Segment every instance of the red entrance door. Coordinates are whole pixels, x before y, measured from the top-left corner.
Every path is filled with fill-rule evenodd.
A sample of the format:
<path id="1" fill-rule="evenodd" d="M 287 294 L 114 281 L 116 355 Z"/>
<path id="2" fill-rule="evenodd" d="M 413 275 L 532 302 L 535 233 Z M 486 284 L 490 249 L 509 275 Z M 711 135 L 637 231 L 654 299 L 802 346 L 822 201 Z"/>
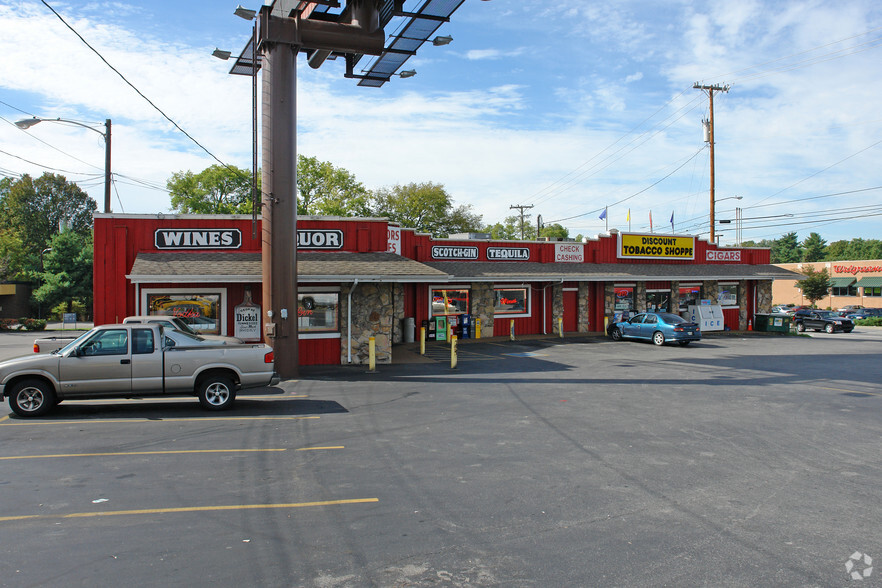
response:
<path id="1" fill-rule="evenodd" d="M 563 328 L 564 332 L 576 332 L 578 329 L 578 292 L 575 290 L 563 290 Z"/>

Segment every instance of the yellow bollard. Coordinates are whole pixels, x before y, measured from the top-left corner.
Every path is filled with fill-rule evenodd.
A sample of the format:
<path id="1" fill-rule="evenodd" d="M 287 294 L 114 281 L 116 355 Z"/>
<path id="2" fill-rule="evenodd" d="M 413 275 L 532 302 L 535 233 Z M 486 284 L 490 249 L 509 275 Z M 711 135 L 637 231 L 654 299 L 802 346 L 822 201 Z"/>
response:
<path id="1" fill-rule="evenodd" d="M 476 317 L 475 322 L 475 337 L 473 338 L 480 339 L 481 337 L 481 319 Z"/>
<path id="2" fill-rule="evenodd" d="M 369 371 L 374 373 L 376 365 L 376 354 L 375 337 L 369 337 Z"/>
<path id="3" fill-rule="evenodd" d="M 426 349 L 426 328 L 421 326 L 420 331 L 420 355 L 425 355 Z"/>
<path id="4" fill-rule="evenodd" d="M 448 320 L 447 324 L 447 328 L 446 332 L 447 340 L 451 345 L 452 343 L 452 338 L 451 340 L 452 334 L 452 326 L 450 320 Z"/>
<path id="5" fill-rule="evenodd" d="M 559 333 L 561 338 L 564 338 L 563 324 L 563 320 L 560 316 L 558 319 L 558 327 Z"/>
<path id="6" fill-rule="evenodd" d="M 456 335 L 453 335 L 450 341 L 451 343 L 451 369 L 456 369 L 457 365 L 457 339 Z"/>
<path id="7" fill-rule="evenodd" d="M 515 331 L 514 320 L 510 318 L 510 339 L 511 341 L 515 341 Z"/>

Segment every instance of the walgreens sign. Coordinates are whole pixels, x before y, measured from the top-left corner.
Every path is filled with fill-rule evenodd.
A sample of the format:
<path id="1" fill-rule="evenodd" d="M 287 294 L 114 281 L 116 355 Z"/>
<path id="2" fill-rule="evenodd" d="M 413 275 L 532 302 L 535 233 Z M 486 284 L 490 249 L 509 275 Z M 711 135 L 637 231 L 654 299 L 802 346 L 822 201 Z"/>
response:
<path id="1" fill-rule="evenodd" d="M 882 266 L 874 265 L 859 266 L 857 265 L 833 265 L 833 269 L 834 273 L 845 273 L 854 275 L 858 273 L 863 273 L 882 272 Z"/>

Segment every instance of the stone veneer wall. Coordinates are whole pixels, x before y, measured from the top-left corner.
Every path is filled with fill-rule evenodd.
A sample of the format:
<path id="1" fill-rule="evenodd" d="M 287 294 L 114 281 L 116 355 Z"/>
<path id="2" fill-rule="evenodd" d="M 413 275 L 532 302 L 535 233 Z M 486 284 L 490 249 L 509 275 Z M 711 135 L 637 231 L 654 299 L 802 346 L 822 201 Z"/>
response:
<path id="1" fill-rule="evenodd" d="M 589 332 L 592 330 L 590 322 L 590 295 L 593 287 L 593 283 L 585 282 L 578 283 L 577 304 L 577 310 L 578 316 L 577 331 L 581 333 Z"/>
<path id="2" fill-rule="evenodd" d="M 391 364 L 392 356 L 392 341 L 398 301 L 402 299 L 400 284 L 363 283 L 356 285 L 352 295 L 352 327 L 351 348 L 353 364 L 369 364 L 369 339 L 372 335 L 375 340 L 376 363 Z M 347 348 L 347 316 L 348 296 L 351 286 L 341 288 L 340 298 L 341 363 L 346 366 L 348 357 Z M 399 312 L 403 315 L 403 302 L 401 308 Z M 393 296 L 396 287 L 400 290 Z M 400 323 L 397 329 L 400 337 Z"/>
<path id="3" fill-rule="evenodd" d="M 680 281 L 671 281 L 671 305 L 670 312 L 675 314 L 679 314 L 680 296 L 679 290 L 680 286 L 679 287 Z"/>
<path id="4" fill-rule="evenodd" d="M 481 322 L 482 337 L 492 337 L 494 326 L 494 311 L 495 303 L 493 283 L 478 282 L 471 284 L 471 309 L 474 319 L 479 319 Z"/>
<path id="5" fill-rule="evenodd" d="M 747 299 L 747 284 L 746 280 L 739 280 L 737 288 L 737 300 L 740 308 L 739 313 L 739 323 L 738 330 L 746 330 L 748 318 L 747 313 L 748 300 Z"/>
<path id="6" fill-rule="evenodd" d="M 711 301 L 715 304 L 718 299 L 719 291 L 719 286 L 717 280 L 705 280 L 703 283 L 702 298 L 707 299 Z"/>
<path id="7" fill-rule="evenodd" d="M 757 282 L 756 289 L 756 313 L 770 313 L 772 306 L 772 280 L 766 280 Z"/>

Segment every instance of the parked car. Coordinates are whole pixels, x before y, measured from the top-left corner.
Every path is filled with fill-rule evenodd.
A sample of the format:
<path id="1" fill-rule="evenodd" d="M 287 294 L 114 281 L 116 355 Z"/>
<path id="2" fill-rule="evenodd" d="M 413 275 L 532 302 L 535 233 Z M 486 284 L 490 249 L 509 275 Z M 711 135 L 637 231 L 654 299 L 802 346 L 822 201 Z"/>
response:
<path id="1" fill-rule="evenodd" d="M 847 305 L 838 309 L 840 311 L 844 311 L 848 312 L 865 309 L 862 305 Z"/>
<path id="2" fill-rule="evenodd" d="M 639 314 L 628 320 L 611 323 L 608 328 L 608 334 L 615 342 L 624 339 L 634 339 L 651 341 L 656 345 L 662 345 L 668 342 L 677 342 L 680 346 L 685 346 L 692 342 L 702 340 L 699 325 L 688 321 L 676 314 L 648 312 Z"/>
<path id="3" fill-rule="evenodd" d="M 813 310 L 812 307 L 804 305 L 795 306 L 789 307 L 784 311 L 789 315 L 794 316 L 796 312 L 803 311 L 809 311 Z"/>
<path id="4" fill-rule="evenodd" d="M 152 324 L 100 325 L 80 336 L 58 351 L 16 358 L 0 363 L 0 400 L 5 396 L 13 412 L 22 417 L 37 417 L 47 413 L 59 402 L 66 399 L 118 398 L 189 394 L 197 396 L 201 405 L 208 410 L 222 410 L 231 406 L 239 389 L 278 384 L 279 377 L 274 370 L 273 350 L 264 344 L 235 345 L 189 346 L 171 345 L 176 333 L 166 334 L 162 325 Z"/>
<path id="5" fill-rule="evenodd" d="M 784 305 L 776 305 L 771 308 L 771 314 L 787 314 L 791 307 Z"/>
<path id="6" fill-rule="evenodd" d="M 882 309 L 874 308 L 866 308 L 856 311 L 845 311 L 839 314 L 852 321 L 875 317 L 882 317 Z"/>
<path id="7" fill-rule="evenodd" d="M 226 336 L 205 334 L 200 331 L 192 327 L 192 319 L 185 319 L 181 317 L 174 316 L 152 315 L 146 315 L 142 316 L 133 316 L 127 317 L 123 320 L 123 324 L 136 323 L 152 323 L 161 324 L 167 328 L 175 329 L 182 332 L 202 337 L 208 340 L 218 341 L 226 343 L 244 343 L 240 338 Z M 213 325 L 213 321 L 208 321 Z"/>
<path id="8" fill-rule="evenodd" d="M 828 333 L 832 333 L 839 331 L 848 333 L 854 329 L 854 323 L 850 320 L 832 311 L 808 310 L 801 310 L 793 314 L 793 320 L 799 333 L 810 329 L 817 331 L 823 330 Z"/>

